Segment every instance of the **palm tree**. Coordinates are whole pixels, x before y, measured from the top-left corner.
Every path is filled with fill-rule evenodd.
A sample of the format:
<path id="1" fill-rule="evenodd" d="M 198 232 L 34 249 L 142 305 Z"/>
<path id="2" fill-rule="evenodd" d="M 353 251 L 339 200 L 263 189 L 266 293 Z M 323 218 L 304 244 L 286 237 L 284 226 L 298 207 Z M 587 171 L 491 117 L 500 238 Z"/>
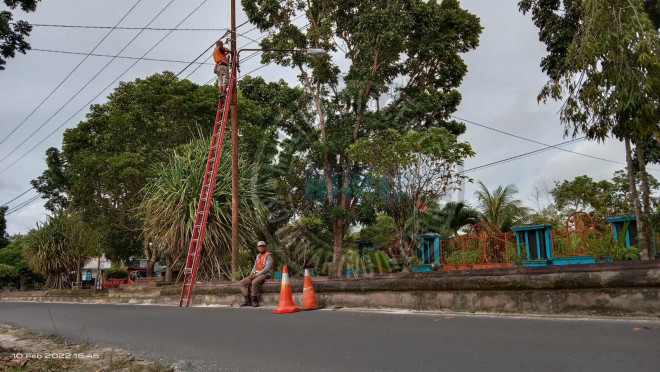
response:
<path id="1" fill-rule="evenodd" d="M 208 152 L 208 140 L 203 139 L 193 141 L 179 149 L 167 164 L 156 165 L 153 169 L 154 175 L 142 190 L 144 196 L 139 208 L 144 219 L 143 232 L 146 240 L 156 247 L 156 255 L 167 258 L 167 280 L 171 280 L 171 268 L 178 262 L 184 262 L 191 236 L 199 197 L 203 181 L 204 168 Z M 224 270 L 219 258 L 223 253 L 231 252 L 231 166 L 228 146 L 228 142 L 219 161 L 217 176 L 204 239 L 204 243 L 197 274 L 200 279 L 218 277 L 222 277 Z M 253 247 L 258 232 L 265 224 L 268 210 L 261 200 L 267 196 L 258 165 L 242 163 L 240 175 L 240 201 L 241 247 Z"/>
<path id="2" fill-rule="evenodd" d="M 530 209 L 522 205 L 522 201 L 518 199 L 514 199 L 514 195 L 518 192 L 517 186 L 511 184 L 504 187 L 500 185 L 495 189 L 491 193 L 483 182 L 479 181 L 480 190 L 475 192 L 479 202 L 478 208 L 481 213 L 482 219 L 495 225 L 503 231 L 507 231 L 514 225 L 523 222 L 525 217 L 529 214 Z"/>
<path id="3" fill-rule="evenodd" d="M 443 218 L 442 227 L 452 232 L 454 236 L 458 236 L 458 231 L 465 226 L 469 225 L 473 225 L 480 221 L 481 217 L 479 211 L 462 202 L 449 202 L 441 209 L 441 215 Z"/>

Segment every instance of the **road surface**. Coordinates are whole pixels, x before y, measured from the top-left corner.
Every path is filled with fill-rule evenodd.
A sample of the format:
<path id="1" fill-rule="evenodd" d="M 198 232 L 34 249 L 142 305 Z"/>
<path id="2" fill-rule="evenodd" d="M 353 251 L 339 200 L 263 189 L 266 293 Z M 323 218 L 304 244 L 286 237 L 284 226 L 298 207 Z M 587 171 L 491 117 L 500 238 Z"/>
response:
<path id="1" fill-rule="evenodd" d="M 324 310 L 278 315 L 273 314 L 271 309 L 201 307 L 195 308 L 136 305 L 101 305 L 0 302 L 0 322 L 26 328 L 46 334 L 58 334 L 66 338 L 126 349 L 141 358 L 179 366 L 183 369 L 205 371 L 526 371 L 637 371 L 660 372 L 660 320 L 527 317 L 403 313 L 380 313 L 343 310 Z M 57 352 L 36 350 L 28 352 Z"/>

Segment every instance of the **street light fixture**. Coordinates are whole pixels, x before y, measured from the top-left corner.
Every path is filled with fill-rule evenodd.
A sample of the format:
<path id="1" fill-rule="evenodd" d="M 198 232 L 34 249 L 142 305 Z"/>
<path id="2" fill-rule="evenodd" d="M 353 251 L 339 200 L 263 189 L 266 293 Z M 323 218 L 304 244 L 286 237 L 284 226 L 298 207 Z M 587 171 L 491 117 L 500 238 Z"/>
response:
<path id="1" fill-rule="evenodd" d="M 309 56 L 321 57 L 322 56 L 326 54 L 326 52 L 324 49 L 318 48 L 310 48 L 306 50 L 306 54 Z"/>
<path id="2" fill-rule="evenodd" d="M 319 48 L 297 49 L 271 49 L 249 48 L 239 49 L 237 55 L 240 55 L 242 51 L 265 52 L 304 52 L 307 56 L 318 57 L 325 55 L 327 52 L 323 49 Z"/>

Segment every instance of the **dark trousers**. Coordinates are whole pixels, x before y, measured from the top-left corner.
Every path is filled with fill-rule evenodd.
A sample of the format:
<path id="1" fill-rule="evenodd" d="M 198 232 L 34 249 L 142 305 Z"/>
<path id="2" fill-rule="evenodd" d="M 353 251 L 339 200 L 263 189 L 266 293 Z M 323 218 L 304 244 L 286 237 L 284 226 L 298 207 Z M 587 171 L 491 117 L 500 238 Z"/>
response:
<path id="1" fill-rule="evenodd" d="M 259 295 L 261 284 L 267 279 L 267 275 L 260 275 L 253 279 L 249 277 L 242 279 L 239 283 L 243 296 L 247 296 L 251 294 L 251 296 L 255 297 Z"/>

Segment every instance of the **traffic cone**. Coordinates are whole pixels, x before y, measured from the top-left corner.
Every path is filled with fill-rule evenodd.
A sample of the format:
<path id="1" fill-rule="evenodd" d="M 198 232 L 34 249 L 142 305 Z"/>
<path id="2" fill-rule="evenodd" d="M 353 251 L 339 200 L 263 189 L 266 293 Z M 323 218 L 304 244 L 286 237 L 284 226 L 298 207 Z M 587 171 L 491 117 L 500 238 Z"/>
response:
<path id="1" fill-rule="evenodd" d="M 292 295 L 287 266 L 284 264 L 282 271 L 282 277 L 280 297 L 278 306 L 272 311 L 276 314 L 289 313 L 298 312 L 301 310 L 293 304 Z"/>
<path id="2" fill-rule="evenodd" d="M 315 293 L 312 282 L 312 279 L 308 269 L 305 269 L 304 284 L 302 300 L 302 310 L 311 310 L 318 309 L 318 305 Z"/>

